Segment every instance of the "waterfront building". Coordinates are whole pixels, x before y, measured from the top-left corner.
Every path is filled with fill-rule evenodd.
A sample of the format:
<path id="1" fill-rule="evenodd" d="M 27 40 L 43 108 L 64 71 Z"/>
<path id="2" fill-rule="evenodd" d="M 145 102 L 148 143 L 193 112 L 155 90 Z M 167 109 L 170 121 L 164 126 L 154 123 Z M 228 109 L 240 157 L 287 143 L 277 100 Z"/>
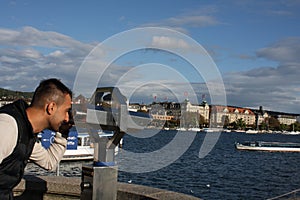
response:
<path id="1" fill-rule="evenodd" d="M 299 114 L 292 114 L 280 112 L 272 111 L 267 111 L 263 110 L 262 106 L 260 106 L 258 110 L 253 109 L 253 111 L 256 115 L 257 119 L 257 127 L 263 123 L 268 123 L 268 119 L 269 119 L 272 117 L 278 120 L 279 124 L 290 125 L 297 122 L 297 117 L 299 117 Z"/>
<path id="2" fill-rule="evenodd" d="M 192 127 L 196 127 L 198 128 L 200 124 L 198 123 L 201 121 L 201 117 L 203 119 L 202 123 L 207 124 L 208 124 L 209 120 L 209 116 L 210 110 L 209 106 L 206 101 L 204 101 L 199 105 L 195 105 L 191 103 L 187 98 L 185 101 L 181 103 L 181 111 L 182 121 L 184 124 L 183 128 L 184 127 L 187 128 Z"/>
<path id="3" fill-rule="evenodd" d="M 156 114 L 163 115 L 172 116 L 174 120 L 176 120 L 180 119 L 181 113 L 180 107 L 180 103 L 170 102 L 153 102 L 150 106 L 149 110 L 153 110 L 151 112 L 151 114 Z"/>
<path id="4" fill-rule="evenodd" d="M 256 129 L 258 129 L 258 126 L 268 121 L 267 119 L 270 117 L 267 111 L 263 110 L 263 107 L 261 106 L 260 105 L 259 110 L 253 110 L 255 109 L 251 110 L 255 113 L 256 117 Z"/>
<path id="5" fill-rule="evenodd" d="M 175 125 L 186 128 L 197 127 L 204 127 L 208 126 L 222 128 L 225 124 L 229 124 L 235 122 L 240 119 L 243 120 L 248 128 L 254 128 L 259 129 L 260 125 L 264 124 L 268 125 L 270 118 L 276 118 L 280 124 L 291 125 L 300 120 L 299 114 L 291 114 L 287 113 L 270 111 L 264 110 L 262 106 L 257 109 L 244 108 L 231 106 L 211 105 L 210 107 L 205 100 L 199 105 L 193 104 L 187 99 L 181 103 L 169 102 L 154 102 L 150 104 L 128 103 L 128 111 L 141 112 L 149 112 L 154 120 L 154 125 L 162 126 L 163 123 L 171 124 L 169 122 Z M 77 108 L 75 104 L 84 105 L 82 102 L 88 102 L 83 96 L 79 95 L 78 97 L 73 99 L 73 109 Z M 111 98 L 106 96 L 103 100 L 107 103 L 111 103 Z M 0 106 L 11 102 L 9 101 L 0 101 Z M 77 110 L 83 110 L 82 108 Z"/>
<path id="6" fill-rule="evenodd" d="M 81 94 L 75 98 L 73 98 L 73 102 L 71 103 L 76 104 L 86 104 L 87 103 L 87 99 L 82 95 Z"/>
<path id="7" fill-rule="evenodd" d="M 175 116 L 171 116 L 164 114 L 166 115 L 156 114 L 151 114 L 152 118 L 155 120 L 169 121 L 173 119 L 174 117 Z"/>
<path id="8" fill-rule="evenodd" d="M 291 115 L 284 114 L 286 115 L 279 114 L 281 115 L 277 115 L 277 119 L 281 125 L 282 124 L 290 125 L 296 122 L 297 120 L 296 118 L 298 117 Z"/>
<path id="9" fill-rule="evenodd" d="M 204 101 L 199 105 L 195 105 L 191 104 L 191 103 L 187 98 L 181 105 L 181 110 L 186 112 L 197 113 L 202 116 L 203 116 L 206 121 L 210 120 L 209 119 L 209 106 L 206 101 Z"/>
<path id="10" fill-rule="evenodd" d="M 204 124 L 208 124 L 209 120 L 209 106 L 206 101 L 203 101 L 201 105 L 195 105 L 191 103 L 187 98 L 185 101 L 181 103 L 169 102 L 153 102 L 150 107 L 149 112 L 150 112 L 153 119 L 167 122 L 172 120 L 174 122 L 179 123 L 180 120 L 180 127 L 189 128 L 199 128 L 199 126 Z"/>
<path id="11" fill-rule="evenodd" d="M 229 124 L 235 122 L 240 119 L 244 121 L 247 126 L 251 126 L 255 124 L 256 120 L 254 112 L 250 109 L 246 108 L 234 107 L 230 106 L 212 105 L 210 111 L 210 123 L 215 127 L 223 127 L 224 124 L 227 123 Z"/>

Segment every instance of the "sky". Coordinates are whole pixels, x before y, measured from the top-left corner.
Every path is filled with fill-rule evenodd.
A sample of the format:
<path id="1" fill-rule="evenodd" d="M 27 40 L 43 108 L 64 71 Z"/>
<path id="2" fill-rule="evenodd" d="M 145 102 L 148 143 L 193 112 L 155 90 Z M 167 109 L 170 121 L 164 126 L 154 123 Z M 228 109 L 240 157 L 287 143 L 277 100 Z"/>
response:
<path id="1" fill-rule="evenodd" d="M 187 97 L 193 103 L 198 103 L 204 98 L 210 103 L 255 108 L 263 105 L 263 109 L 300 114 L 300 108 L 300 0 L 272 0 L 268 1 L 254 0 L 214 0 L 210 1 L 188 0 L 140 1 L 136 0 L 120 1 L 57 1 L 9 0 L 0 2 L 0 87 L 22 91 L 33 91 L 42 79 L 56 77 L 73 89 L 76 95 L 82 94 L 89 95 L 96 86 L 117 86 L 131 102 L 146 103 L 153 101 L 181 101 Z M 152 40 L 147 40 L 148 35 L 138 30 L 147 30 Z M 149 27 L 157 29 L 150 34 Z M 123 37 L 131 33 L 129 39 Z M 165 33 L 160 33 L 159 28 L 163 29 Z M 142 42 L 148 42 L 147 46 Z"/>

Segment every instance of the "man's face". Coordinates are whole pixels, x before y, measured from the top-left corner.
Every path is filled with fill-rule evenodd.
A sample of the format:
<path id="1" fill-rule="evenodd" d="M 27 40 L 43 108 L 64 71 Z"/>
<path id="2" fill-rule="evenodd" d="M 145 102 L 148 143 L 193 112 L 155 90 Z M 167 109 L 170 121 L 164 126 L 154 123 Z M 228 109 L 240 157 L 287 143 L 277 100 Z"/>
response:
<path id="1" fill-rule="evenodd" d="M 65 95 L 64 98 L 64 103 L 60 105 L 58 105 L 56 110 L 51 118 L 49 124 L 50 122 L 50 129 L 52 129 L 54 131 L 58 131 L 59 129 L 59 128 L 64 121 L 68 122 L 69 120 L 69 113 L 68 113 L 71 108 L 71 99 L 70 95 Z"/>

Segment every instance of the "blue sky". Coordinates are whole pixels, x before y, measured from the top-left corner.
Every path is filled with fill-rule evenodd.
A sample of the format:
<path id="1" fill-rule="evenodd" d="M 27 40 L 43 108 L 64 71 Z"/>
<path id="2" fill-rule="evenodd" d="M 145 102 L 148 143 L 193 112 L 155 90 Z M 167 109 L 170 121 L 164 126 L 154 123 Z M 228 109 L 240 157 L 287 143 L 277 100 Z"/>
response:
<path id="1" fill-rule="evenodd" d="M 61 1 L 35 1 L 31 0 L 9 1 L 0 2 L 0 87 L 25 91 L 33 91 L 40 80 L 45 78 L 56 77 L 61 79 L 72 88 L 78 71 L 85 59 L 96 45 L 121 32 L 136 28 L 149 27 L 164 27 L 181 32 L 203 46 L 212 58 L 222 76 L 228 105 L 257 108 L 261 105 L 266 109 L 287 112 L 300 113 L 300 56 L 300 0 L 274 1 L 245 0 L 211 1 L 188 0 L 184 1 L 173 0 L 157 1 Z M 143 51 L 131 52 L 122 56 L 112 64 L 100 85 L 114 85 L 121 77 L 125 77 L 126 84 L 122 84 L 124 94 L 127 87 L 133 87 L 128 94 L 130 99 L 139 103 L 153 100 L 154 95 L 163 100 L 167 99 L 172 100 L 178 98 L 179 93 L 183 94 L 185 90 L 183 80 L 178 81 L 177 75 L 167 76 L 157 70 L 151 71 L 146 63 L 159 63 L 170 67 L 182 74 L 188 82 L 192 84 L 195 91 L 199 98 L 205 93 L 208 99 L 210 95 L 205 87 L 202 79 L 184 59 L 165 51 Z M 145 87 L 141 87 L 142 80 L 154 80 Z M 177 88 L 183 86 L 180 92 L 172 91 L 175 84 Z M 133 70 L 140 65 L 144 66 L 138 70 Z M 168 94 L 163 88 L 171 90 Z M 130 71 L 131 75 L 125 74 Z"/>

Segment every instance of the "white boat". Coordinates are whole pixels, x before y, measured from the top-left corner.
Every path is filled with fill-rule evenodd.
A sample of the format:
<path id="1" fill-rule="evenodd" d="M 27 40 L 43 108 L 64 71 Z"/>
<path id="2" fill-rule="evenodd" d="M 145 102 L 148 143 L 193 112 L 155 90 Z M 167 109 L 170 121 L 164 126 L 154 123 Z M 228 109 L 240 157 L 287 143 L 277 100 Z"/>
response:
<path id="1" fill-rule="evenodd" d="M 210 132 L 214 132 L 214 130 L 210 128 L 203 128 L 203 131 L 207 133 Z"/>
<path id="2" fill-rule="evenodd" d="M 201 130 L 202 129 L 195 127 L 191 127 L 193 128 L 188 128 L 188 131 L 200 132 Z"/>
<path id="3" fill-rule="evenodd" d="M 236 149 L 241 150 L 246 150 L 265 151 L 272 151 L 291 152 L 300 152 L 300 143 L 282 142 L 273 142 L 255 141 L 245 141 L 247 142 L 239 143 L 237 142 L 235 145 Z"/>
<path id="4" fill-rule="evenodd" d="M 86 132 L 87 133 L 77 133 L 76 129 L 71 128 L 69 135 L 67 139 L 67 148 L 62 159 L 62 161 L 68 161 L 89 160 L 93 160 L 94 152 L 93 143 L 90 139 L 90 135 Z M 55 132 L 48 130 L 43 130 L 48 134 L 46 137 L 42 137 L 42 134 L 39 135 L 40 140 L 42 141 L 42 145 L 46 148 L 50 148 L 49 147 L 53 141 L 53 137 L 55 134 Z M 113 132 L 109 133 L 99 132 L 99 137 L 111 137 L 113 136 Z M 119 146 L 115 146 L 115 154 L 117 154 L 119 150 Z M 121 138 L 120 145 L 121 146 L 123 142 Z"/>
<path id="5" fill-rule="evenodd" d="M 62 161 L 73 160 L 92 160 L 93 158 L 94 152 L 93 143 L 90 142 L 90 138 L 89 134 L 79 134 L 77 137 L 77 147 L 73 149 L 71 149 L 67 148 L 62 159 Z M 68 140 L 68 143 L 70 143 L 70 140 Z"/>
<path id="6" fill-rule="evenodd" d="M 224 130 L 220 128 L 203 128 L 203 131 L 207 133 L 217 132 L 221 132 Z"/>
<path id="7" fill-rule="evenodd" d="M 248 134 L 257 134 L 259 132 L 256 130 L 250 129 L 245 132 Z"/>
<path id="8" fill-rule="evenodd" d="M 82 160 L 92 160 L 94 156 L 94 152 L 93 143 L 90 139 L 90 135 L 87 133 L 79 133 L 77 137 L 77 145 L 76 149 L 70 148 L 68 148 L 68 144 L 67 143 L 67 148 L 62 159 L 62 161 Z M 99 132 L 99 137 L 107 137 L 109 138 L 113 136 L 113 132 L 111 133 L 107 133 Z M 120 144 L 115 147 L 115 154 L 116 156 L 119 150 L 119 146 L 121 146 L 123 142 L 123 139 L 121 139 L 120 142 Z M 71 140 L 70 141 L 68 137 L 68 142 L 68 143 L 73 140 Z"/>
<path id="9" fill-rule="evenodd" d="M 236 130 L 232 130 L 232 132 L 239 133 L 245 133 L 247 131 L 243 130 L 237 129 Z"/>
<path id="10" fill-rule="evenodd" d="M 175 129 L 178 131 L 187 131 L 187 129 L 182 127 Z"/>

